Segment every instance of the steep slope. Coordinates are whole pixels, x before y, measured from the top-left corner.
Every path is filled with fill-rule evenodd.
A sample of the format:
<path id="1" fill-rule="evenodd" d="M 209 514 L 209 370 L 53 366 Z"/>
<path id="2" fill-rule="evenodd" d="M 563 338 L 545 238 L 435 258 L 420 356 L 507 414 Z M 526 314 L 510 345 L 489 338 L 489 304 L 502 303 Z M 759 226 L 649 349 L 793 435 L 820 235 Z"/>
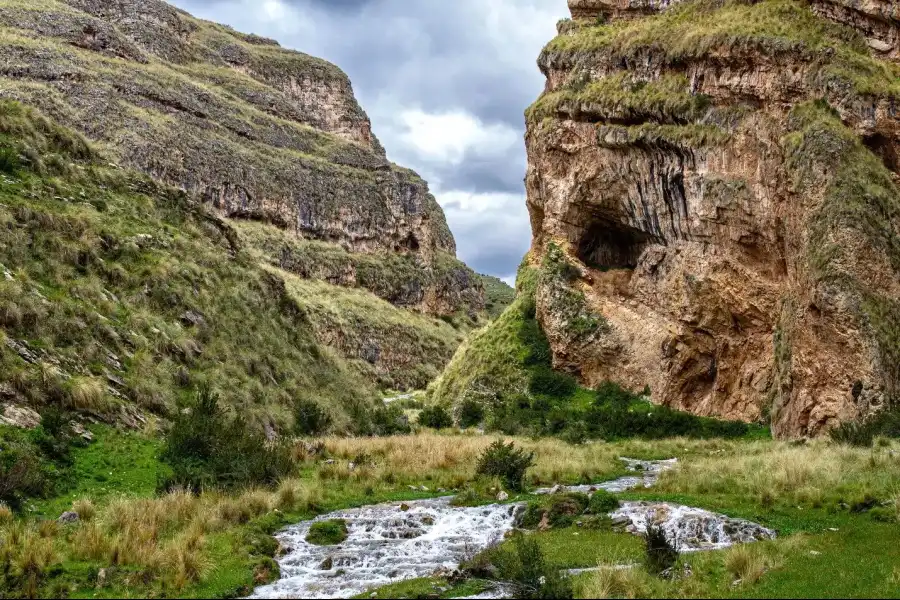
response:
<path id="1" fill-rule="evenodd" d="M 265 271 L 240 244 L 232 228 L 181 191 L 160 184 L 143 175 L 107 165 L 80 137 L 14 102 L 0 101 L 0 411 L 10 414 L 25 407 L 42 412 L 53 407 L 139 427 L 155 415 L 171 415 L 199 383 L 208 382 L 244 420 L 260 427 L 290 430 L 296 401 L 314 401 L 331 414 L 340 430 L 362 423 L 376 391 L 316 339 L 305 308 L 291 297 L 282 280 Z"/>
<path id="2" fill-rule="evenodd" d="M 251 219 L 266 224 L 272 233 L 247 239 L 280 237 L 287 240 L 284 252 L 279 248 L 272 263 L 305 277 L 368 290 L 400 307 L 436 316 L 477 315 L 483 308 L 482 282 L 455 257 L 455 244 L 440 207 L 417 174 L 389 162 L 344 73 L 326 61 L 282 48 L 276 42 L 195 18 L 158 0 L 1 0 L 0 5 L 0 45 L 6 59 L 0 67 L 0 95 L 34 105 L 55 120 L 86 135 L 111 162 L 139 170 L 199 198 L 226 218 Z M 455 348 L 442 331 L 427 332 L 440 351 L 421 358 L 433 372 L 444 364 Z M 424 386 L 423 378 L 400 372 L 377 360 L 370 367 L 402 386 Z M 354 265 L 377 263 L 400 267 L 381 278 L 363 277 Z M 339 253 L 346 257 L 341 273 L 330 272 L 329 258 Z M 303 245 L 305 261 L 291 259 L 296 245 Z M 372 353 L 347 357 L 367 361 Z"/>
<path id="3" fill-rule="evenodd" d="M 638 391 L 649 384 L 654 401 L 703 415 L 771 422 L 776 434 L 789 437 L 819 434 L 840 421 L 862 417 L 885 406 L 900 393 L 900 194 L 897 186 L 900 144 L 900 66 L 896 65 L 898 14 L 891 2 L 764 0 L 686 0 L 682 1 L 570 0 L 573 18 L 559 23 L 560 35 L 546 47 L 538 62 L 548 81 L 544 95 L 527 111 L 529 168 L 526 186 L 533 231 L 532 260 L 539 266 L 554 246 L 562 249 L 564 267 L 542 275 L 535 293 L 537 317 L 550 342 L 556 368 L 574 373 L 589 387 L 611 380 Z"/>

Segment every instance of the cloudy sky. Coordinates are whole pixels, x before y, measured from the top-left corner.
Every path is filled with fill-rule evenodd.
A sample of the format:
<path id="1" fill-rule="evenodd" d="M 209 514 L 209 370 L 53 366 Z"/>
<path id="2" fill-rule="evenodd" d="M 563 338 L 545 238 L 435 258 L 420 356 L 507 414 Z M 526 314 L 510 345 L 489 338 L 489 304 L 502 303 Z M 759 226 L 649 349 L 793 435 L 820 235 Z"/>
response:
<path id="1" fill-rule="evenodd" d="M 523 110 L 539 95 L 544 81 L 535 64 L 541 47 L 555 35 L 555 21 L 568 14 L 565 0 L 168 0 L 196 16 L 230 25 L 237 29 L 278 39 L 282 45 L 333 61 L 350 75 L 356 94 L 392 160 L 418 171 L 428 182 L 444 208 L 458 244 L 460 258 L 479 271 L 511 280 L 531 238 L 524 198 L 525 151 Z"/>

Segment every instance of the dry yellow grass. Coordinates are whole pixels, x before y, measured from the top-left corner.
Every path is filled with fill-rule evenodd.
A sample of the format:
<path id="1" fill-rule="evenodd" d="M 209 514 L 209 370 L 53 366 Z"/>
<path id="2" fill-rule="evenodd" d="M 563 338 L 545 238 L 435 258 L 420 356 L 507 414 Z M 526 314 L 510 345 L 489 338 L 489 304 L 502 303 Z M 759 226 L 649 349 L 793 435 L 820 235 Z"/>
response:
<path id="1" fill-rule="evenodd" d="M 425 475 L 451 489 L 474 477 L 476 461 L 480 453 L 497 439 L 513 440 L 518 446 L 535 453 L 535 466 L 528 470 L 527 478 L 534 485 L 585 480 L 594 481 L 613 475 L 622 469 L 621 456 L 653 456 L 664 459 L 677 454 L 730 451 L 738 447 L 735 442 L 676 439 L 650 442 L 636 441 L 614 444 L 601 442 L 573 445 L 551 438 L 537 440 L 473 434 L 453 434 L 421 433 L 414 436 L 401 436 L 374 438 L 326 438 L 322 440 L 329 455 L 341 459 L 325 470 L 325 477 L 344 480 L 365 478 L 394 481 L 419 480 Z M 356 465 L 352 471 L 347 463 L 366 456 L 375 465 Z"/>
<path id="2" fill-rule="evenodd" d="M 896 453 L 896 446 L 870 448 L 855 448 L 834 444 L 825 440 L 817 440 L 803 445 L 788 443 L 758 442 L 740 444 L 736 452 L 725 452 L 705 457 L 695 457 L 681 464 L 673 471 L 663 474 L 657 486 L 658 491 L 699 495 L 728 494 L 756 499 L 763 506 L 779 500 L 816 507 L 840 498 L 850 501 L 861 494 L 868 493 L 884 500 L 897 493 L 896 487 L 900 477 L 900 460 Z"/>
<path id="3" fill-rule="evenodd" d="M 3 525 L 12 521 L 14 517 L 13 513 L 9 506 L 2 502 L 0 502 L 0 525 Z"/>
<path id="4" fill-rule="evenodd" d="M 91 410 L 102 411 L 106 406 L 106 392 L 104 384 L 100 379 L 92 377 L 79 377 L 73 379 L 69 385 L 68 392 L 70 407 L 81 410 Z"/>
<path id="5" fill-rule="evenodd" d="M 647 580 L 647 575 L 635 568 L 618 568 L 614 565 L 601 565 L 599 569 L 579 586 L 577 597 L 584 598 L 625 598 L 629 599 L 649 597 L 651 590 Z"/>
<path id="6" fill-rule="evenodd" d="M 73 512 L 77 513 L 79 517 L 82 521 L 89 521 L 93 519 L 96 514 L 96 507 L 90 499 L 79 499 L 73 503 L 72 508 Z"/>

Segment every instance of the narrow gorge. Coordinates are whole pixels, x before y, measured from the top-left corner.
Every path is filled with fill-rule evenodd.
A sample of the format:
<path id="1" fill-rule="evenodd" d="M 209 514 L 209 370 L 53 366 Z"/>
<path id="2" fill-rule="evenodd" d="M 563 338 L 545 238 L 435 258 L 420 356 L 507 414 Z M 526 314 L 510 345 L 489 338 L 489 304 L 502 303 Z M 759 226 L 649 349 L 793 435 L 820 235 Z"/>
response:
<path id="1" fill-rule="evenodd" d="M 572 19 L 563 20 L 538 60 L 547 88 L 526 114 L 529 165 L 526 183 L 533 238 L 526 268 L 542 270 L 533 293 L 537 320 L 551 343 L 553 367 L 573 374 L 589 388 L 610 380 L 636 391 L 649 387 L 653 401 L 700 415 L 770 424 L 777 437 L 819 436 L 840 423 L 865 418 L 891 405 L 900 384 L 900 192 L 898 186 L 900 71 L 897 53 L 900 10 L 891 2 L 819 1 L 717 1 L 569 0 Z M 439 397 L 458 402 L 479 385 L 469 374 L 469 387 L 452 374 L 438 385 Z M 455 359 L 467 375 L 466 356 L 477 352 L 475 341 Z M 558 266 L 548 273 L 547 256 Z"/>

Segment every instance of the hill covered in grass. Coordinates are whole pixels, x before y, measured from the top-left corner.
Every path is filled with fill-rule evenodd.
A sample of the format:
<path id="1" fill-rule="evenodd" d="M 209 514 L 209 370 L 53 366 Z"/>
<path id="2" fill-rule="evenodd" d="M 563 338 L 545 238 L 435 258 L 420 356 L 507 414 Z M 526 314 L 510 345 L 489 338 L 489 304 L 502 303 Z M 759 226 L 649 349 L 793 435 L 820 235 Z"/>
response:
<path id="1" fill-rule="evenodd" d="M 179 410 L 180 401 L 202 381 L 226 393 L 229 408 L 257 426 L 288 430 L 293 426 L 293 408 L 300 399 L 314 400 L 331 413 L 342 428 L 350 426 L 349 415 L 364 412 L 375 394 L 374 387 L 355 373 L 337 353 L 317 340 L 306 308 L 290 295 L 283 280 L 264 269 L 242 245 L 234 228 L 188 195 L 131 170 L 109 166 L 82 137 L 17 103 L 0 102 L 0 378 L 2 401 L 42 411 L 51 408 L 73 411 L 135 426 Z"/>
<path id="2" fill-rule="evenodd" d="M 5 0 L 0 3 L 0 47 L 7 59 L 0 68 L 0 96 L 37 107 L 52 120 L 85 136 L 106 163 L 143 172 L 156 181 L 186 192 L 221 218 L 233 220 L 234 235 L 262 261 L 303 278 L 361 290 L 396 306 L 395 320 L 420 320 L 419 315 L 444 318 L 463 332 L 481 318 L 484 305 L 482 280 L 455 256 L 455 243 L 440 207 L 418 174 L 388 161 L 343 71 L 329 62 L 281 47 L 277 42 L 196 18 L 159 0 L 110 3 L 99 0 Z M 313 331 L 318 343 L 364 369 L 356 369 L 372 384 L 383 387 L 420 388 L 446 363 L 455 348 L 455 334 L 448 336 L 438 323 L 419 330 L 433 352 L 388 361 L 380 359 L 403 345 L 388 334 L 350 343 L 334 342 L 346 331 L 334 328 L 334 319 L 317 322 Z M 414 374 L 402 365 L 417 361 L 422 365 Z M 379 327 L 375 322 L 362 324 L 371 331 Z M 322 313 L 312 311 L 308 318 L 316 320 Z"/>

